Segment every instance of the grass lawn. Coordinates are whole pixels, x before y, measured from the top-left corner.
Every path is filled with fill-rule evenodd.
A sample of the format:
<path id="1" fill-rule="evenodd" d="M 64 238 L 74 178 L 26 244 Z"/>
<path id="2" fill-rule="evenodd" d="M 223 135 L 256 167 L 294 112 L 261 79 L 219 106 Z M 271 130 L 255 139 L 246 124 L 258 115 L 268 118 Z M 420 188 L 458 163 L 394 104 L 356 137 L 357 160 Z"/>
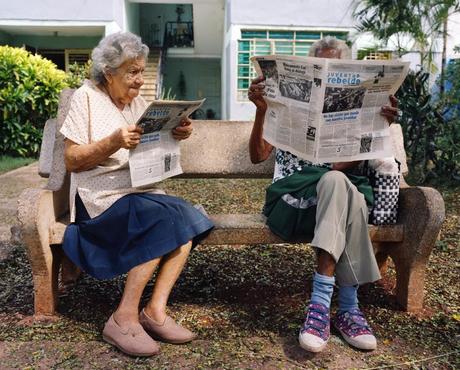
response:
<path id="1" fill-rule="evenodd" d="M 314 254 L 308 244 L 278 245 L 198 247 L 192 254 L 172 293 L 169 305 L 171 315 L 198 334 L 198 340 L 183 346 L 161 344 L 161 355 L 150 358 L 132 358 L 124 355 L 104 342 L 101 336 L 102 326 L 119 301 L 124 283 L 123 277 L 100 282 L 86 275 L 65 295 L 60 298 L 59 308 L 60 318 L 57 322 L 28 324 L 23 319 L 33 313 L 33 288 L 30 268 L 24 249 L 18 245 L 7 260 L 0 262 L 0 369 L 291 369 L 460 369 L 460 287 L 459 282 L 460 192 L 458 187 L 444 187 L 440 189 L 446 204 L 446 219 L 440 237 L 431 255 L 427 271 L 424 310 L 417 314 L 410 314 L 399 310 L 394 299 L 395 272 L 391 265 L 382 282 L 361 288 L 359 294 L 361 306 L 376 334 L 379 344 L 377 351 L 365 352 L 352 349 L 334 332 L 326 350 L 316 356 L 300 349 L 297 342 L 298 331 L 311 286 L 311 277 L 314 270 Z M 264 196 L 263 189 L 269 180 L 217 180 L 166 180 L 163 185 L 166 191 L 183 197 L 194 203 L 201 203 L 209 213 L 259 212 Z M 152 292 L 152 281 L 145 290 L 143 304 Z"/>
<path id="2" fill-rule="evenodd" d="M 15 169 L 29 164 L 37 160 L 36 158 L 24 158 L 18 157 L 4 156 L 0 156 L 0 174 L 2 174 Z"/>

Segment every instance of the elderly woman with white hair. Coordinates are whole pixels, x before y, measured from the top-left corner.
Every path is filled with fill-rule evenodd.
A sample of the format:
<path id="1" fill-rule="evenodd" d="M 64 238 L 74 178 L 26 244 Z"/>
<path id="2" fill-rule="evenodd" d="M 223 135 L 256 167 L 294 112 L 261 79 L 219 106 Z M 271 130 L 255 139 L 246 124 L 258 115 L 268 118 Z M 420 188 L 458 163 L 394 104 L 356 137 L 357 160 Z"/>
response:
<path id="1" fill-rule="evenodd" d="M 100 279 L 107 279 L 128 272 L 124 290 L 120 303 L 105 325 L 102 338 L 128 354 L 138 356 L 150 356 L 159 352 L 159 344 L 152 338 L 171 343 L 187 343 L 196 337 L 192 332 L 176 323 L 166 312 L 168 298 L 192 248 L 213 226 L 207 217 L 182 199 L 167 195 L 159 189 L 135 189 L 131 185 L 128 163 L 129 150 L 139 145 L 141 130 L 134 124 L 147 107 L 145 100 L 139 96 L 139 90 L 143 83 L 143 74 L 149 50 L 136 35 L 129 33 L 119 33 L 106 36 L 92 52 L 92 79 L 86 81 L 73 95 L 70 109 L 60 131 L 65 137 L 65 161 L 67 169 L 71 172 L 71 223 L 66 230 L 63 245 L 64 252 L 76 265 L 94 277 Z M 159 267 L 151 299 L 139 314 L 139 302 L 144 289 L 158 265 Z M 192 131 L 191 121 L 186 119 L 171 133 L 176 140 L 188 139 Z"/>
<path id="2" fill-rule="evenodd" d="M 358 307 L 357 290 L 359 285 L 380 279 L 380 274 L 367 229 L 368 211 L 366 200 L 372 199 L 372 190 L 366 178 L 356 179 L 352 182 L 344 172 L 357 166 L 359 162 L 351 162 L 314 164 L 285 151 L 276 148 L 274 182 L 268 189 L 264 212 L 268 219 L 268 225 L 274 233 L 286 238 L 286 230 L 293 230 L 290 238 L 303 237 L 313 238 L 311 243 L 317 253 L 317 267 L 313 279 L 313 288 L 309 305 L 306 310 L 305 319 L 299 334 L 299 342 L 302 348 L 312 352 L 318 352 L 324 349 L 330 336 L 330 306 L 334 286 L 337 280 L 339 306 L 333 322 L 346 341 L 357 348 L 371 350 L 376 348 L 376 339 L 363 314 Z M 250 156 L 253 163 L 258 163 L 267 159 L 274 147 L 263 139 L 263 129 L 267 104 L 264 98 L 264 77 L 259 77 L 252 82 L 248 92 L 249 98 L 256 106 L 256 115 L 249 143 Z M 351 57 L 350 50 L 344 42 L 331 37 L 326 37 L 312 45 L 308 55 L 314 57 L 344 59 Z M 310 197 L 301 198 L 310 202 L 299 208 L 296 220 L 287 218 L 283 206 L 272 201 L 288 197 L 299 189 Z M 389 96 L 390 104 L 381 108 L 381 114 L 385 116 L 389 123 L 393 122 L 398 113 L 396 97 Z"/>

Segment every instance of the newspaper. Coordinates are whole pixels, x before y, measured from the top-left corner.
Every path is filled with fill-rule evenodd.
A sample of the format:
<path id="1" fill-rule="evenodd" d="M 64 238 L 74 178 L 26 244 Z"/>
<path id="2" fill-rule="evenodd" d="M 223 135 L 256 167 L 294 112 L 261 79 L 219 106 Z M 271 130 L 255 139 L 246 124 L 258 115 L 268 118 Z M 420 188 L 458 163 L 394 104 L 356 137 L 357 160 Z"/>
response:
<path id="1" fill-rule="evenodd" d="M 136 124 L 144 129 L 140 141 L 136 148 L 130 151 L 129 158 L 129 163 L 132 187 L 140 187 L 149 185 L 179 174 L 183 173 L 180 163 L 180 149 L 178 141 L 173 138 L 172 131 L 175 127 L 179 126 L 182 119 L 187 117 L 201 106 L 206 99 L 198 101 L 153 101 L 139 119 Z"/>
<path id="2" fill-rule="evenodd" d="M 266 77 L 265 97 L 268 107 L 265 118 L 264 139 L 276 147 L 290 152 L 314 163 L 329 163 L 381 158 L 393 155 L 388 121 L 380 114 L 381 106 L 389 104 L 389 95 L 395 93 L 407 75 L 409 63 L 394 61 L 360 61 L 306 57 L 272 55 L 251 57 L 257 73 Z"/>

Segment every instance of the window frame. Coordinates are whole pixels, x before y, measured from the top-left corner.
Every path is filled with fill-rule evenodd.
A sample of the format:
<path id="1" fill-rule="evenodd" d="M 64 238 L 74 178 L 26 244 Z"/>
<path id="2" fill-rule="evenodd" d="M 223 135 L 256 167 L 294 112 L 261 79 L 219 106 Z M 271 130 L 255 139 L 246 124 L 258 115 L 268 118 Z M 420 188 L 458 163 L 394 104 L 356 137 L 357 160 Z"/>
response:
<path id="1" fill-rule="evenodd" d="M 69 73 L 69 68 L 71 64 L 70 61 L 71 55 L 83 55 L 87 56 L 87 60 L 90 60 L 92 51 L 91 49 L 85 49 L 81 48 L 83 49 L 66 49 L 64 50 L 65 58 L 65 71 Z M 81 64 L 85 64 L 83 63 L 78 63 Z"/>
<path id="2" fill-rule="evenodd" d="M 309 48 L 313 43 L 326 36 L 335 36 L 343 40 L 347 40 L 350 31 L 323 30 L 303 29 L 275 29 L 271 28 L 265 29 L 258 29 L 242 28 L 240 31 L 240 36 L 237 40 L 236 67 L 236 100 L 239 102 L 248 102 L 247 90 L 252 79 L 256 77 L 257 75 L 250 60 L 251 56 L 276 54 L 278 50 L 277 45 L 292 43 L 292 53 L 277 53 L 284 55 L 290 55 L 307 56 Z M 266 53 L 257 53 L 257 44 L 265 43 L 269 44 L 269 51 Z M 242 50 L 241 45 L 248 42 L 250 47 L 246 50 Z M 284 34 L 287 35 L 292 34 L 293 38 L 285 38 L 279 37 Z M 240 74 L 240 70 L 247 70 L 247 75 Z M 247 55 L 243 60 L 242 55 Z M 249 37 L 251 34 L 257 37 Z M 308 39 L 308 35 L 313 36 Z M 278 37 L 270 37 L 273 35 Z"/>

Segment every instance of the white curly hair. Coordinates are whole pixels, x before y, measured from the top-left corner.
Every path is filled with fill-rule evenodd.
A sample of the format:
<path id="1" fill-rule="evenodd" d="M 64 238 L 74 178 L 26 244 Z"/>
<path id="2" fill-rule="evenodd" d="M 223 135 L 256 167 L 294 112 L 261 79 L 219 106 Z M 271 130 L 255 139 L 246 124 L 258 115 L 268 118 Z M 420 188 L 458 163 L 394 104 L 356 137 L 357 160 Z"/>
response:
<path id="1" fill-rule="evenodd" d="M 141 37 L 129 32 L 118 32 L 107 36 L 102 39 L 97 46 L 93 49 L 92 54 L 91 78 L 97 84 L 106 82 L 105 76 L 107 73 L 116 74 L 116 69 L 127 60 L 142 58 L 147 59 L 149 51 L 148 46 L 142 43 Z"/>
<path id="2" fill-rule="evenodd" d="M 322 39 L 317 41 L 310 47 L 308 55 L 314 57 L 318 55 L 319 50 L 326 49 L 334 49 L 340 52 L 340 59 L 351 59 L 351 51 L 347 44 L 343 41 L 331 36 L 327 36 Z"/>

